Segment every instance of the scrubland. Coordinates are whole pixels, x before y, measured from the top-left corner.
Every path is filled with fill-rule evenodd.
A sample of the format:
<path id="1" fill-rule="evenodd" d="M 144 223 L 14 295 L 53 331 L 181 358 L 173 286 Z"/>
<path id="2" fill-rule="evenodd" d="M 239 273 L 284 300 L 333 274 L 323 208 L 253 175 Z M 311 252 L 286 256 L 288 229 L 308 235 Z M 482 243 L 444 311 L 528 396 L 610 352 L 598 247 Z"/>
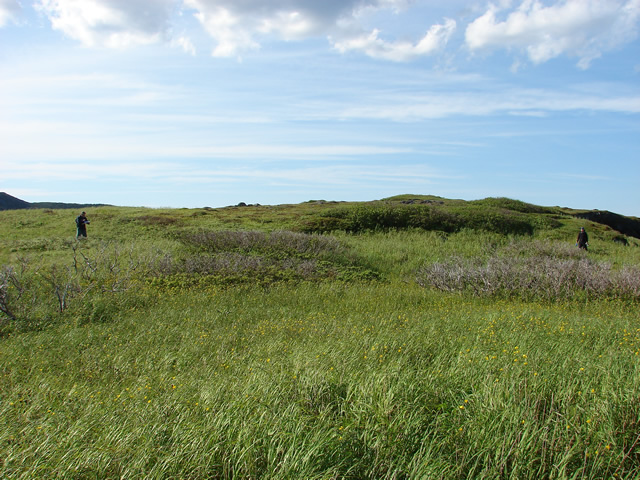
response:
<path id="1" fill-rule="evenodd" d="M 640 249 L 636 238 L 623 247 L 616 231 L 574 219 L 569 211 L 496 198 L 469 204 L 422 196 L 418 205 L 400 196 L 391 201 L 360 204 L 313 202 L 298 205 L 233 207 L 221 209 L 156 209 L 101 207 L 89 212 L 89 238 L 79 242 L 74 239 L 73 212 L 62 210 L 0 211 L 0 420 L 0 477 L 14 479 L 53 478 L 201 479 L 246 478 L 445 479 L 640 478 Z M 590 233 L 590 252 L 580 251 L 573 246 L 579 225 Z"/>

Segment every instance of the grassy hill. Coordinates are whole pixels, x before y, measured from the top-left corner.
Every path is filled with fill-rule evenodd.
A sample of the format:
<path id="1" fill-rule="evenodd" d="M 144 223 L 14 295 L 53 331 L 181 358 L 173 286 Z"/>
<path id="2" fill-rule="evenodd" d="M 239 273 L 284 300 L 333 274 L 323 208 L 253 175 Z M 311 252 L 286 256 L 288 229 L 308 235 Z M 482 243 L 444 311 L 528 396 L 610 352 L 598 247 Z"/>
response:
<path id="1" fill-rule="evenodd" d="M 640 296 L 640 240 L 603 223 L 577 217 L 584 212 L 497 198 L 468 202 L 429 196 L 405 195 L 372 202 L 312 201 L 294 205 L 185 209 L 153 209 L 105 206 L 88 209 L 88 240 L 75 240 L 75 212 L 51 208 L 0 211 L 0 459 L 0 478 L 374 478 L 614 478 L 637 479 L 640 473 L 640 327 L 637 312 Z M 590 233 L 589 253 L 573 246 L 580 225 Z"/>

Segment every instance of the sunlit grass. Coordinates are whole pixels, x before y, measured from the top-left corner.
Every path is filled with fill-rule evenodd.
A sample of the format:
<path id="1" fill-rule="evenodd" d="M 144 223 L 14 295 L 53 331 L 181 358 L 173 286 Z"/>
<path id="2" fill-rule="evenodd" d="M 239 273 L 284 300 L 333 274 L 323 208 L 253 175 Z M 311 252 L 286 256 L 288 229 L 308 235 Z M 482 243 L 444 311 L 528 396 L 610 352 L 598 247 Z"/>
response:
<path id="1" fill-rule="evenodd" d="M 638 472 L 636 437 L 638 430 L 640 383 L 640 326 L 623 304 L 607 304 L 590 306 L 495 303 L 438 296 L 408 285 L 401 290 L 387 285 L 339 287 L 324 284 L 177 295 L 144 312 L 132 311 L 120 322 L 17 336 L 2 342 L 2 416 L 7 427 L 0 435 L 4 454 L 3 473 L 13 478 L 84 475 L 136 478 L 204 477 L 307 478 L 345 477 L 380 478 L 435 476 L 449 478 L 512 476 L 516 478 L 565 477 L 579 471 L 586 478 L 606 477 L 633 478 Z"/>

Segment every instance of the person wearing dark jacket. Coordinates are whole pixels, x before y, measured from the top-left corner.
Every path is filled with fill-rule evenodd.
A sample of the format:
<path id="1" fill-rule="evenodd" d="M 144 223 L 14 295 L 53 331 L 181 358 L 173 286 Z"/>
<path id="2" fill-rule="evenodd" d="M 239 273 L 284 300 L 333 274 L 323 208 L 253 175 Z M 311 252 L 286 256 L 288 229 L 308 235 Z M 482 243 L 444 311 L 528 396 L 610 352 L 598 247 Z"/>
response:
<path id="1" fill-rule="evenodd" d="M 581 227 L 580 231 L 577 237 L 577 244 L 580 249 L 582 249 L 587 250 L 588 244 L 588 236 L 584 228 L 585 227 Z"/>
<path id="2" fill-rule="evenodd" d="M 80 215 L 76 218 L 77 232 L 76 238 L 85 237 L 86 239 L 87 235 L 86 225 L 90 223 L 87 218 L 86 216 L 86 212 L 83 211 Z"/>

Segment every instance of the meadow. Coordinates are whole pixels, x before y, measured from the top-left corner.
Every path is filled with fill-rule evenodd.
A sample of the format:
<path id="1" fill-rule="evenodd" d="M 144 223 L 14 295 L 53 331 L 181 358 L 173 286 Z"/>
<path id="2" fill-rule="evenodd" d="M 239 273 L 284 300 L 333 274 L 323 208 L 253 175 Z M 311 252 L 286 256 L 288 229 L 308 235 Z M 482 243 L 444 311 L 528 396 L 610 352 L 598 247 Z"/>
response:
<path id="1" fill-rule="evenodd" d="M 89 238 L 78 243 L 74 237 L 74 212 L 62 210 L 0 211 L 0 477 L 10 479 L 330 479 L 640 479 L 640 241 L 630 238 L 624 247 L 616 231 L 574 218 L 566 209 L 537 207 L 500 198 L 473 204 L 421 196 L 417 205 L 401 197 L 370 204 L 312 202 L 296 205 L 187 209 L 100 207 L 89 211 Z M 573 245 L 580 225 L 590 233 L 590 252 L 580 251 Z"/>

